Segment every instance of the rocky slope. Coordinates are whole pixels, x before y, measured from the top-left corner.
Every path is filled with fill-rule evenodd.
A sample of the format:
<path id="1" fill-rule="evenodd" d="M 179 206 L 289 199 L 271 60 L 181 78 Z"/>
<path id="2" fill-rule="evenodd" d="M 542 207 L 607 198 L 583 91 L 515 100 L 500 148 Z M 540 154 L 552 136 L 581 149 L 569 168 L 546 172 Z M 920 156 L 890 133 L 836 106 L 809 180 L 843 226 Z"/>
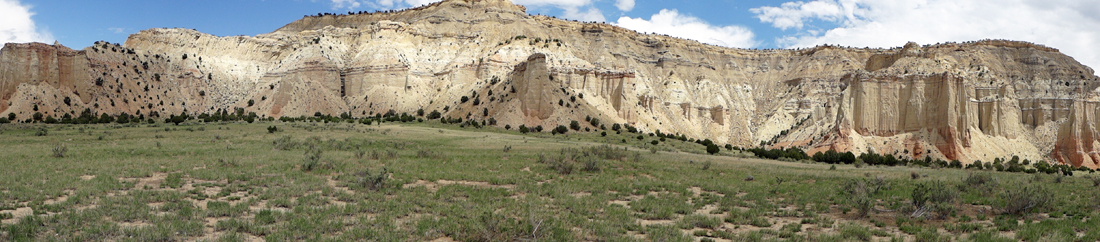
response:
<path id="1" fill-rule="evenodd" d="M 187 29 L 150 29 L 131 35 L 124 45 L 101 42 L 79 51 L 54 44 L 6 44 L 0 54 L 0 117 L 15 112 L 21 119 L 29 117 L 36 105 L 44 115 L 76 114 L 87 108 L 106 113 L 198 113 L 237 108 L 271 117 L 310 115 L 316 112 L 365 116 L 392 110 L 411 113 L 419 109 L 437 110 L 450 117 L 499 120 L 498 125 L 554 126 L 590 116 L 608 123 L 629 123 L 647 132 L 677 133 L 742 146 L 802 147 L 813 152 L 828 149 L 844 151 L 889 153 L 905 157 L 931 157 L 969 161 L 1015 156 L 1035 160 L 1053 160 L 1079 166 L 1098 167 L 1100 112 L 1094 71 L 1052 48 L 1021 42 L 993 40 L 920 46 L 914 43 L 891 49 L 863 49 L 828 46 L 794 50 L 756 50 L 724 48 L 666 36 L 642 34 L 605 24 L 576 22 L 526 14 L 525 8 L 503 0 L 452 0 L 404 11 L 348 15 L 310 16 L 263 35 L 218 37 Z"/>

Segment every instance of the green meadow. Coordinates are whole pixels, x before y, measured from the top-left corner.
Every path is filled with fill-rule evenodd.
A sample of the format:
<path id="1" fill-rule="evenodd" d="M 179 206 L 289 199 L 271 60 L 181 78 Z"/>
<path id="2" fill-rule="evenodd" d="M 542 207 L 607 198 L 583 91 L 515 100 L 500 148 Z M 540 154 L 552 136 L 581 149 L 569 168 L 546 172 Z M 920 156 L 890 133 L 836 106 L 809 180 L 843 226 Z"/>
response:
<path id="1" fill-rule="evenodd" d="M 626 132 L 525 133 L 493 127 L 462 127 L 433 120 L 421 123 L 258 122 L 156 124 L 0 124 L 0 241 L 580 241 L 1099 241 L 1100 233 L 1100 175 L 1081 171 L 1071 176 L 909 166 L 833 165 L 803 160 L 768 160 L 728 148 L 712 155 L 696 143 Z"/>

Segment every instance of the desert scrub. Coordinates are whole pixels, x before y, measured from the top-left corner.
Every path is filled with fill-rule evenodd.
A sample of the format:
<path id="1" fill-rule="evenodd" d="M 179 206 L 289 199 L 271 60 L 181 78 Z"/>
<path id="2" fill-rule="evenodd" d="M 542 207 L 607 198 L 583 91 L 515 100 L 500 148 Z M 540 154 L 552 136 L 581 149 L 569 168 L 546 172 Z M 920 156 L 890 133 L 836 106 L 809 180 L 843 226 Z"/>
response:
<path id="1" fill-rule="evenodd" d="M 839 195 L 845 198 L 849 204 L 845 205 L 855 208 L 858 212 L 857 216 L 862 217 L 867 216 L 872 210 L 875 205 L 876 197 L 880 192 L 882 190 L 888 186 L 888 182 L 882 177 L 877 177 L 873 179 L 854 179 L 843 182 L 839 191 Z"/>
<path id="2" fill-rule="evenodd" d="M 301 170 L 306 171 L 311 171 L 315 169 L 320 168 L 323 151 L 318 148 L 312 147 L 306 151 L 303 159 L 303 163 L 301 166 Z"/>
<path id="3" fill-rule="evenodd" d="M 355 155 L 353 156 L 357 158 L 355 159 L 362 159 L 365 155 L 366 153 L 367 152 L 361 149 L 356 149 L 353 154 Z"/>
<path id="4" fill-rule="evenodd" d="M 164 127 L 125 127 L 117 125 L 49 126 L 50 137 L 34 137 L 35 125 L 3 127 L 0 144 L 7 144 L 4 157 L 47 158 L 56 142 L 71 146 L 66 159 L 48 159 L 47 165 L 8 161 L 0 174 L 0 215 L 27 206 L 39 214 L 35 224 L 7 220 L 0 230 L 20 229 L 19 233 L 0 232 L 0 241 L 89 241 L 243 239 L 342 241 L 428 241 L 447 237 L 465 241 L 570 241 L 585 240 L 632 241 L 637 233 L 646 235 L 641 240 L 691 240 L 692 233 L 712 239 L 771 241 L 834 241 L 859 240 L 869 233 L 873 240 L 890 240 L 882 231 L 906 231 L 906 239 L 997 241 L 1002 231 L 1023 240 L 1064 240 L 1097 241 L 1097 225 L 1092 218 L 1097 204 L 1091 182 L 1068 176 L 1058 185 L 1049 174 L 1031 185 L 1049 189 L 1049 217 L 1036 208 L 1024 215 L 1001 214 L 1001 190 L 1027 183 L 1032 174 L 907 167 L 866 166 L 855 173 L 850 165 L 838 164 L 840 172 L 827 171 L 831 164 L 778 162 L 726 156 L 704 156 L 697 144 L 673 139 L 661 142 L 655 155 L 630 134 L 629 151 L 617 144 L 628 134 L 601 137 L 599 132 L 569 132 L 569 138 L 542 133 L 526 135 L 494 128 L 462 130 L 435 120 L 421 124 L 385 124 L 378 128 L 356 124 L 348 131 L 345 123 L 300 122 L 280 124 L 280 134 L 264 133 L 271 123 L 187 123 L 217 133 L 191 132 L 164 132 Z M 911 202 L 910 193 L 917 184 L 940 180 L 951 190 L 966 188 L 956 199 L 959 220 L 930 221 L 934 214 L 915 219 L 900 210 Z M 848 199 L 835 189 L 851 179 L 872 183 L 879 176 L 891 178 L 875 197 L 875 208 L 897 210 L 858 219 Z M 311 144 L 324 152 L 321 161 L 338 165 L 338 169 L 302 173 L 303 155 Z M 564 176 L 549 168 L 549 161 L 564 158 L 563 147 L 574 163 L 572 175 Z M 358 178 L 379 174 L 384 166 L 389 174 L 380 189 L 373 191 Z M 977 189 L 987 184 L 979 174 L 990 174 L 1000 185 L 985 197 Z M 417 159 L 418 149 L 447 154 L 446 160 Z M 401 156 L 392 160 L 366 160 L 372 150 L 386 157 L 389 149 Z M 296 144 L 275 151 L 273 142 L 284 136 Z M 642 226 L 638 219 L 668 217 L 657 226 Z M 599 172 L 583 171 L 588 159 L 598 161 Z M 842 238 L 840 225 L 859 223 L 868 228 L 850 228 Z M 708 214 L 694 214 L 706 204 L 718 204 Z M 106 130 L 108 143 L 93 141 Z M 774 177 L 786 178 L 776 193 Z M 922 179 L 910 180 L 910 171 L 919 172 Z M 714 228 L 716 218 L 732 222 Z M 708 171 L 700 170 L 707 160 L 714 162 Z M 973 214 L 976 206 L 994 210 Z M 504 160 L 501 147 L 512 146 Z M 696 150 L 684 156 L 675 149 Z M 233 142 L 232 150 L 226 150 L 226 140 Z M 749 175 L 759 176 L 753 181 L 743 181 Z M 238 210 L 245 206 L 256 206 L 256 210 Z M 847 206 L 849 215 L 837 215 Z M 99 169 L 95 167 L 120 167 L 125 169 Z M 834 232 L 816 233 L 830 227 Z M 609 146 L 590 144 L 608 141 Z M 77 143 L 60 141 L 72 137 Z M 436 136 L 441 128 L 447 136 Z M 361 150 L 364 158 L 353 157 Z M 482 138 L 484 144 L 469 141 Z"/>
<path id="5" fill-rule="evenodd" d="M 583 171 L 590 172 L 599 172 L 601 169 L 599 165 L 599 159 L 597 159 L 593 157 L 586 157 L 582 158 L 584 165 L 582 169 Z"/>
<path id="6" fill-rule="evenodd" d="M 427 159 L 437 160 L 441 160 L 445 158 L 445 156 L 442 152 L 438 151 L 433 151 L 433 150 L 429 148 L 427 149 L 421 149 L 417 151 L 416 158 Z"/>
<path id="7" fill-rule="evenodd" d="M 355 174 L 355 179 L 354 188 L 361 190 L 366 190 L 375 191 L 384 188 L 386 185 L 386 181 L 390 179 L 391 173 L 387 168 L 380 168 L 377 172 L 373 172 L 369 169 L 364 171 L 359 172 Z"/>
<path id="8" fill-rule="evenodd" d="M 181 173 L 170 173 L 172 174 L 168 174 L 164 181 L 163 186 L 166 186 L 170 188 L 176 189 L 182 187 L 184 183 Z"/>
<path id="9" fill-rule="evenodd" d="M 1051 201 L 1051 193 L 1046 189 L 1036 184 L 1028 184 L 1026 185 L 1020 185 L 1015 189 L 1004 190 L 999 196 L 1001 200 L 1000 209 L 1007 214 L 1026 214 L 1038 210 L 1045 209 Z"/>
<path id="10" fill-rule="evenodd" d="M 724 221 L 732 224 L 739 225 L 750 225 L 758 227 L 770 227 L 772 226 L 771 222 L 766 219 L 762 214 L 762 213 L 754 211 L 755 210 L 743 211 L 736 209 L 730 209 L 728 214 Z"/>
<path id="11" fill-rule="evenodd" d="M 298 143 L 293 141 L 290 135 L 284 135 L 272 141 L 273 146 L 274 145 L 275 150 L 288 150 L 297 148 L 298 144 Z"/>
<path id="12" fill-rule="evenodd" d="M 679 222 L 679 227 L 682 229 L 690 229 L 697 228 L 712 229 L 716 229 L 722 224 L 722 220 L 716 217 L 709 216 L 705 215 L 687 215 L 682 218 Z"/>
<path id="13" fill-rule="evenodd" d="M 1087 179 L 1091 182 L 1094 187 L 1100 187 L 1100 175 L 1091 175 L 1093 176 L 1088 176 Z"/>
<path id="14" fill-rule="evenodd" d="M 40 127 L 36 130 L 35 135 L 36 136 L 47 136 L 49 132 L 48 131 L 46 128 L 47 127 Z"/>
<path id="15" fill-rule="evenodd" d="M 683 234 L 680 230 L 675 227 L 671 226 L 650 226 L 645 228 L 645 233 L 650 241 L 659 241 L 682 242 L 689 242 L 694 240 L 690 236 Z"/>
<path id="16" fill-rule="evenodd" d="M 936 214 L 938 219 L 943 219 L 955 210 L 954 203 L 958 195 L 956 190 L 940 181 L 933 181 L 929 182 L 916 184 L 910 195 L 912 208 L 906 210 L 912 211 L 910 215 L 916 219 L 928 214 Z"/>
<path id="17" fill-rule="evenodd" d="M 65 145 L 61 144 L 57 144 L 52 147 L 51 152 L 52 156 L 56 158 L 64 158 L 68 149 Z"/>
<path id="18" fill-rule="evenodd" d="M 675 193 L 667 193 L 659 196 L 647 195 L 641 199 L 629 202 L 630 207 L 637 212 L 642 213 L 637 216 L 643 219 L 672 219 L 676 214 L 683 215 L 688 214 L 694 211 L 694 206 L 688 203 L 688 198 Z"/>
<path id="19" fill-rule="evenodd" d="M 983 194 L 987 194 L 990 192 L 995 191 L 998 184 L 998 181 L 988 172 L 972 172 L 968 173 L 967 177 L 962 180 L 962 184 L 958 186 L 959 190 L 966 192 L 967 191 L 978 191 Z"/>

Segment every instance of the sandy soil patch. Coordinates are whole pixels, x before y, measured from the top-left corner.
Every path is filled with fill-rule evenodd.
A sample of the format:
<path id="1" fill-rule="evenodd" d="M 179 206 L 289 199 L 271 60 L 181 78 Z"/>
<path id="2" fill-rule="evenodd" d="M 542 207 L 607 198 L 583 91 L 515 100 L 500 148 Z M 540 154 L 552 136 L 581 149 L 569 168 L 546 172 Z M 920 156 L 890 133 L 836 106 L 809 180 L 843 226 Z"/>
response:
<path id="1" fill-rule="evenodd" d="M 28 216 L 33 214 L 33 210 L 29 207 L 22 207 L 14 210 L 4 210 L 0 211 L 0 213 L 11 213 L 14 217 L 11 219 L 7 219 L 0 221 L 4 224 L 13 224 L 17 222 L 24 217 Z"/>
<path id="2" fill-rule="evenodd" d="M 705 205 L 701 208 L 693 212 L 693 214 L 701 215 L 714 216 L 718 216 L 725 217 L 718 214 L 712 214 L 712 212 L 718 209 L 718 206 L 714 204 L 709 204 Z"/>
<path id="3" fill-rule="evenodd" d="M 494 185 L 490 183 L 486 182 L 476 181 L 468 181 L 460 180 L 456 181 L 446 180 L 439 180 L 435 182 L 432 182 L 424 180 L 418 180 L 415 182 L 402 185 L 402 188 L 411 188 L 415 187 L 422 186 L 433 192 L 437 191 L 441 186 L 451 185 L 455 185 L 472 186 L 482 188 L 499 188 L 506 189 L 510 190 L 515 189 L 516 185 Z"/>
<path id="4" fill-rule="evenodd" d="M 151 226 L 154 224 L 143 221 L 133 221 L 129 222 L 119 222 L 117 223 L 121 228 L 126 229 L 138 228 L 142 227 Z"/>
<path id="5" fill-rule="evenodd" d="M 658 225 L 670 225 L 675 224 L 676 220 L 652 220 L 640 219 L 636 219 L 637 223 L 641 225 L 641 226 Z"/>
<path id="6" fill-rule="evenodd" d="M 153 173 L 151 177 L 135 178 L 119 178 L 120 180 L 130 182 L 135 182 L 134 189 L 142 189 L 147 186 L 154 189 L 159 188 L 161 183 L 163 183 L 168 174 L 166 173 Z"/>
<path id="7" fill-rule="evenodd" d="M 455 240 L 453 238 L 444 236 L 446 237 L 442 237 L 431 240 L 431 242 L 455 242 Z"/>
<path id="8" fill-rule="evenodd" d="M 349 187 L 343 186 L 338 186 L 338 185 L 337 181 L 331 177 L 331 176 L 327 178 L 327 185 L 339 191 L 350 194 L 354 194 L 356 193 L 348 188 Z"/>
<path id="9" fill-rule="evenodd" d="M 720 192 L 708 191 L 704 190 L 700 187 L 695 186 L 697 187 L 690 187 L 689 189 L 693 194 L 695 197 L 699 197 L 703 195 L 704 194 L 708 194 L 717 196 L 721 197 L 725 197 L 725 194 L 719 193 Z"/>

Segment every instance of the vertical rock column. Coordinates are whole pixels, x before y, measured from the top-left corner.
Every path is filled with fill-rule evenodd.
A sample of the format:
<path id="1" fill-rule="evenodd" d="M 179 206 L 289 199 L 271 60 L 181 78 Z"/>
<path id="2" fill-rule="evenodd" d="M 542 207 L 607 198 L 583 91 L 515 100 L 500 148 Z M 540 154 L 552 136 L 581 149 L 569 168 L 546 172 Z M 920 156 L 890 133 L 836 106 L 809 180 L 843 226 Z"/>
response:
<path id="1" fill-rule="evenodd" d="M 528 117 L 533 117 L 543 120 L 549 118 L 554 111 L 553 92 L 557 89 L 550 78 L 546 63 L 546 56 L 540 53 L 536 53 L 528 57 L 527 61 L 521 63 L 516 66 L 513 72 L 513 78 L 517 92 L 517 96 L 520 101 L 523 113 Z"/>

